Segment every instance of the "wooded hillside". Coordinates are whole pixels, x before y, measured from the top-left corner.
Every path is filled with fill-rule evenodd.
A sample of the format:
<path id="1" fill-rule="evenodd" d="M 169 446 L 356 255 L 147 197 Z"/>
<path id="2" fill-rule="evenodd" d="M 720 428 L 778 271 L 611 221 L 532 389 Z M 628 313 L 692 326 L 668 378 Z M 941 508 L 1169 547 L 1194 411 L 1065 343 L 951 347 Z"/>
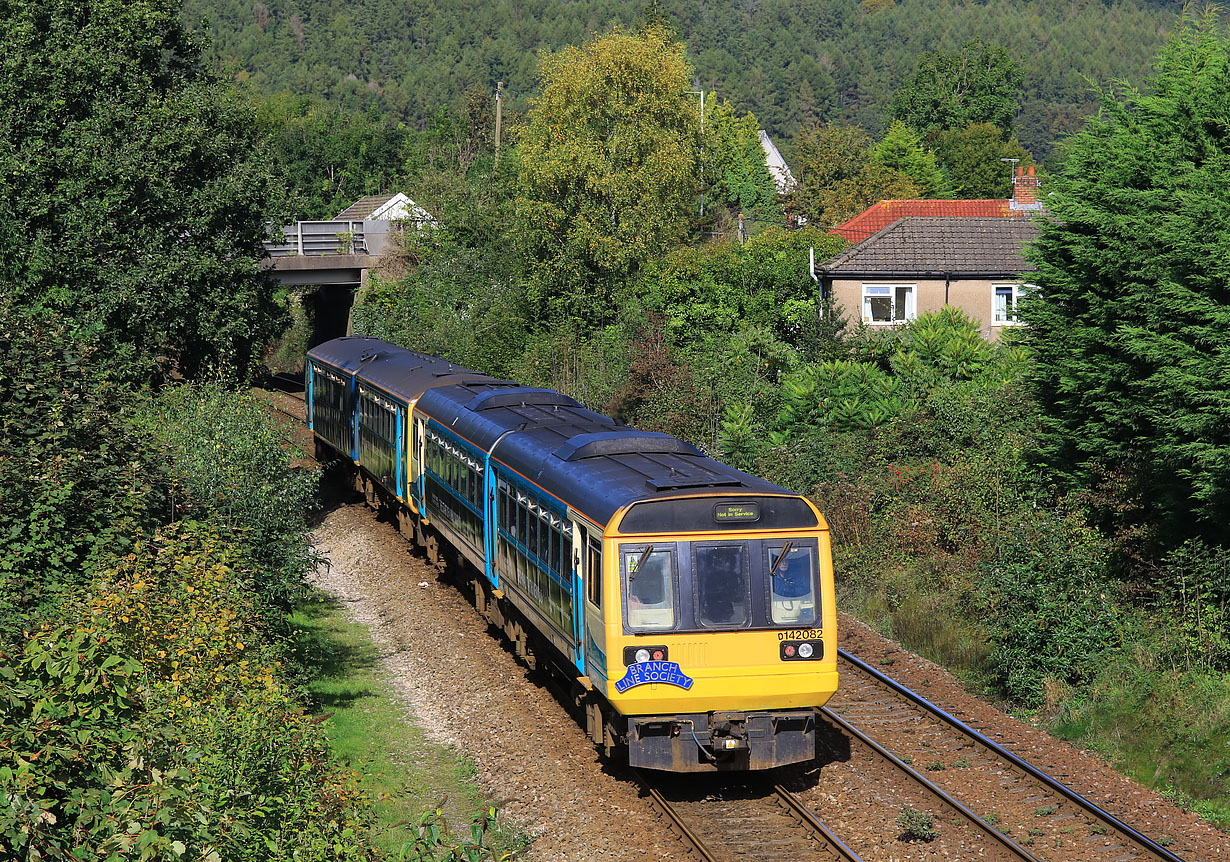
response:
<path id="1" fill-rule="evenodd" d="M 505 81 L 512 108 L 524 110 L 533 92 L 538 53 L 586 42 L 594 32 L 660 18 L 677 30 L 696 69 L 694 84 L 730 100 L 740 112 L 753 112 L 774 137 L 787 140 L 816 121 L 850 120 L 880 137 L 889 101 L 925 51 L 952 50 L 973 38 L 1004 45 L 1025 71 L 1023 110 L 1015 125 L 1021 144 L 1044 159 L 1057 139 L 1077 129 L 1081 119 L 1097 108 L 1087 80 L 1142 79 L 1182 7 L 1179 3 L 1138 0 L 935 2 L 923 0 L 751 0 L 729 5 L 697 0 L 664 0 L 647 5 L 605 0 L 525 0 L 500 4 L 458 0 L 444 4 L 421 0 L 186 0 L 183 13 L 189 25 L 203 25 L 212 35 L 215 57 L 240 80 L 250 80 L 258 91 L 319 95 L 356 107 L 370 107 L 421 128 L 437 105 L 455 103 L 471 86 Z"/>

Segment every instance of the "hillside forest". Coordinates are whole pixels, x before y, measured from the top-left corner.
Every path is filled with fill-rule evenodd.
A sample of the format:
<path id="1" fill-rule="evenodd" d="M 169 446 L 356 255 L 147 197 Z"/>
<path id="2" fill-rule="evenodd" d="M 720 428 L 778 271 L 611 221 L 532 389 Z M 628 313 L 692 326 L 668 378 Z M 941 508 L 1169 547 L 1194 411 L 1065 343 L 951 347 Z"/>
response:
<path id="1" fill-rule="evenodd" d="M 356 329 L 496 375 L 557 389 L 639 427 L 676 434 L 721 459 L 811 496 L 832 525 L 840 608 L 957 672 L 971 689 L 1106 757 L 1127 773 L 1230 830 L 1230 355 L 1230 38 L 1220 11 L 1140 3 L 754 3 L 723 10 L 703 5 L 470 5 L 171 3 L 166 0 L 0 0 L 0 704 L 0 855 L 17 858 L 492 859 L 482 819 L 471 842 L 443 835 L 426 817 L 395 851 L 375 844 L 368 778 L 330 749 L 292 613 L 311 597 L 309 525 L 319 476 L 290 462 L 285 440 L 245 388 L 270 370 L 300 367 L 312 328 L 310 296 L 275 287 L 258 269 L 269 225 L 334 213 L 366 192 L 403 190 L 437 217 L 438 228 L 404 234 L 353 311 Z M 956 309 L 926 315 L 897 328 L 868 328 L 819 297 L 808 266 L 846 247 L 827 227 L 886 197 L 1007 197 L 1005 158 L 1042 166 L 1048 216 L 1029 254 L 1038 287 L 1018 306 L 1025 324 L 992 344 Z M 779 194 L 756 139 L 761 128 L 782 136 L 796 184 Z M 500 146 L 494 138 L 493 81 L 509 87 Z"/>

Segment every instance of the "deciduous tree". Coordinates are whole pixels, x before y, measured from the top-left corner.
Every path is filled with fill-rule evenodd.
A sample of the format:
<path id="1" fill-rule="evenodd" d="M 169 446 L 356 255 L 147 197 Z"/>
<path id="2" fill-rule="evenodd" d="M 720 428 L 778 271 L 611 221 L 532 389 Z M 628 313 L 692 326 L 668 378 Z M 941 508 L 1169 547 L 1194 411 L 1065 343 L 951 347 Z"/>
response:
<path id="1" fill-rule="evenodd" d="M 991 123 L 1006 132 L 1011 129 L 1013 120 L 1019 109 L 1019 93 L 1023 80 L 1023 72 L 1004 47 L 974 40 L 964 44 L 958 51 L 951 53 L 939 51 L 923 54 L 919 59 L 915 73 L 894 96 L 891 108 L 893 115 L 911 127 L 925 133 L 935 130 L 963 128 L 973 123 Z"/>
<path id="2" fill-rule="evenodd" d="M 1070 143 L 1062 171 L 1052 178 L 1047 202 L 1055 218 L 1045 223 L 1032 255 L 1039 269 L 1037 295 L 1025 300 L 1027 335 L 1037 353 L 1035 386 L 1046 413 L 1044 457 L 1074 482 L 1088 482 L 1098 465 L 1126 474 L 1161 525 L 1173 533 L 1196 532 L 1217 543 L 1230 542 L 1230 316 L 1230 189 L 1225 180 L 1230 164 L 1230 46 L 1214 15 L 1184 20 L 1159 57 L 1156 73 L 1142 91 L 1123 84 L 1102 94 L 1102 111 Z"/>
<path id="3" fill-rule="evenodd" d="M 791 197 L 790 210 L 813 223 L 826 227 L 842 223 L 881 199 L 918 198 L 924 194 L 924 185 L 873 159 L 874 140 L 859 126 L 841 124 L 818 127 L 800 135 L 795 144 L 796 161 L 800 186 Z"/>
<path id="4" fill-rule="evenodd" d="M 540 315 L 589 322 L 601 321 L 610 312 L 613 289 L 648 258 L 659 254 L 688 235 L 698 193 L 699 113 L 695 98 L 687 94 L 691 73 L 682 45 L 661 28 L 651 27 L 636 35 L 615 31 L 582 48 L 570 47 L 541 58 L 541 92 L 533 101 L 521 142 L 520 191 L 517 202 L 517 237 L 525 254 L 540 265 L 534 287 Z"/>
<path id="5" fill-rule="evenodd" d="M 1033 156 L 1014 138 L 1006 141 L 1001 130 L 989 123 L 976 123 L 961 129 L 947 130 L 937 133 L 933 140 L 936 156 L 948 175 L 954 197 L 968 199 L 1008 198 L 1012 193 L 1010 165 L 1026 166 L 1034 164 Z M 1016 159 L 1006 164 L 1003 159 Z"/>
<path id="6" fill-rule="evenodd" d="M 0 295 L 27 312 L 66 319 L 132 374 L 149 373 L 141 364 L 157 354 L 175 359 L 186 374 L 208 365 L 245 366 L 255 349 L 278 333 L 283 319 L 270 284 L 257 275 L 257 262 L 269 220 L 282 220 L 270 203 L 279 199 L 281 186 L 259 148 L 254 112 L 201 66 L 199 48 L 180 23 L 178 3 L 165 0 L 55 0 L 33 3 L 0 0 Z"/>

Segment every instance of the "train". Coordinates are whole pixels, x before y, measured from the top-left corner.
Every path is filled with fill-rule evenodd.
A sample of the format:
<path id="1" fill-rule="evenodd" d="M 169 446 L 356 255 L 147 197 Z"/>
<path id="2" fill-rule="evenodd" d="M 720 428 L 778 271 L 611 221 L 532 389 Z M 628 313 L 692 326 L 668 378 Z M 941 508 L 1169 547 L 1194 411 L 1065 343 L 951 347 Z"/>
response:
<path id="1" fill-rule="evenodd" d="M 624 757 L 634 767 L 680 773 L 763 770 L 809 760 L 815 756 L 816 714 L 838 688 L 835 604 L 829 526 L 807 498 L 712 459 L 687 442 L 666 434 L 642 431 L 590 410 L 564 394 L 490 376 L 371 337 L 347 336 L 311 348 L 305 362 L 305 410 L 320 461 L 342 462 L 357 488 L 472 597 L 476 610 L 507 637 L 519 658 L 532 668 L 543 667 L 560 680 L 594 744 L 608 757 Z"/>

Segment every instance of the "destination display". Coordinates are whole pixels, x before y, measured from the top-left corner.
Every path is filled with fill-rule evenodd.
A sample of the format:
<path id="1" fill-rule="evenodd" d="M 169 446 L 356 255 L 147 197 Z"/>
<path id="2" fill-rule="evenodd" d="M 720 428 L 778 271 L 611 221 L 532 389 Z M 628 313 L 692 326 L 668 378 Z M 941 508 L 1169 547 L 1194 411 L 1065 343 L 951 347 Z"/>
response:
<path id="1" fill-rule="evenodd" d="M 734 499 L 716 499 L 711 496 L 668 500 L 650 500 L 634 504 L 624 516 L 618 530 L 625 535 L 683 532 L 713 532 L 732 529 L 740 525 L 752 530 L 784 530 L 813 528 L 818 526 L 817 516 L 804 500 L 796 497 L 765 497 Z"/>
<path id="2" fill-rule="evenodd" d="M 760 520 L 760 507 L 756 502 L 749 503 L 722 503 L 714 507 L 714 520 L 719 523 L 730 522 L 754 522 Z"/>

